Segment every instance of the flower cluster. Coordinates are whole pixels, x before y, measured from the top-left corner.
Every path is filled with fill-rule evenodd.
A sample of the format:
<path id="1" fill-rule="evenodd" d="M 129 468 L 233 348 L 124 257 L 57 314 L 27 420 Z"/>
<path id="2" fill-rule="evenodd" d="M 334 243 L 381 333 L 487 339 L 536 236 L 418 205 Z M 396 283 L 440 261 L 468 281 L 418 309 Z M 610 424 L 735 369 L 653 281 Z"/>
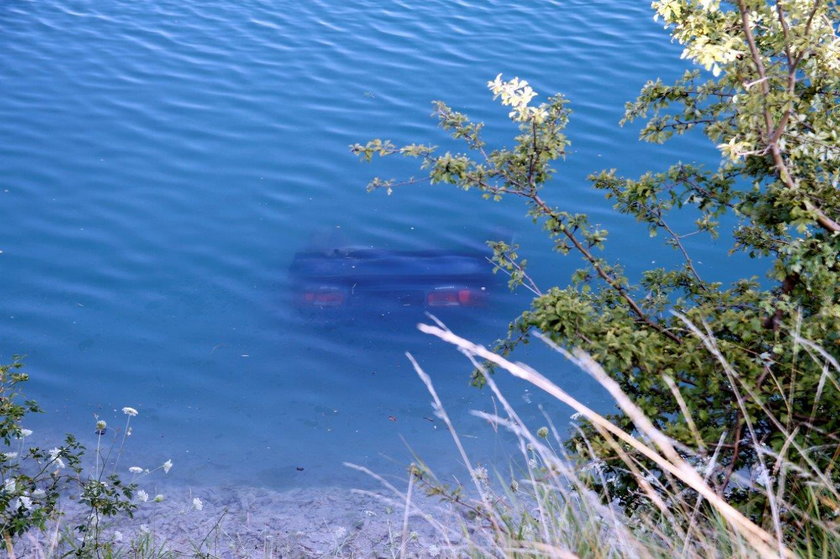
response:
<path id="1" fill-rule="evenodd" d="M 522 122 L 531 121 L 538 123 L 543 122 L 547 116 L 547 112 L 544 107 L 532 107 L 528 104 L 537 94 L 527 82 L 516 77 L 508 81 L 502 81 L 502 74 L 498 74 L 494 80 L 487 83 L 488 87 L 494 95 L 494 99 L 501 97 L 502 105 L 513 107 L 508 116 L 513 120 Z"/>

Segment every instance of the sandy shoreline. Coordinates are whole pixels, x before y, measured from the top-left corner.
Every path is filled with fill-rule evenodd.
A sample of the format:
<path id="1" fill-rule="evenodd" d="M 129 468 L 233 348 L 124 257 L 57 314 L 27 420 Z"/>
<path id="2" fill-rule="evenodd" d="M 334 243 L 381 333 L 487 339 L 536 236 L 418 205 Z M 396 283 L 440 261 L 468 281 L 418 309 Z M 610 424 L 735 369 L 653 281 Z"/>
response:
<path id="1" fill-rule="evenodd" d="M 403 531 L 405 502 L 382 491 L 375 494 L 365 491 L 330 487 L 306 488 L 278 491 L 249 487 L 169 488 L 163 501 L 141 503 L 133 518 L 102 521 L 104 539 L 119 541 L 122 549 L 128 553 L 131 542 L 146 533 L 152 534 L 156 549 L 164 549 L 191 557 L 200 551 L 219 558 L 318 558 L 322 557 L 385 558 L 399 557 Z M 405 557 L 423 558 L 452 557 L 464 540 L 461 534 L 462 517 L 456 511 L 421 493 L 413 495 L 409 514 Z M 15 546 L 18 558 L 51 557 L 58 538 L 54 526 L 49 533 L 31 532 Z M 58 530 L 65 530 L 85 520 L 85 513 L 78 504 L 65 500 L 64 514 Z M 439 526 L 430 524 L 428 517 Z"/>

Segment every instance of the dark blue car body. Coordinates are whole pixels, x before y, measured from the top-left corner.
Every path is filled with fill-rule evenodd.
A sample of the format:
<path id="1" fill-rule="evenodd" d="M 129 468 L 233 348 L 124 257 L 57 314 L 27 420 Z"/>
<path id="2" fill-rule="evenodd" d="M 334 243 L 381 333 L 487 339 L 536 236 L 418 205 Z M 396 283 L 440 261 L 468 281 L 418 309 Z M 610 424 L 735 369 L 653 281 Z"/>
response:
<path id="1" fill-rule="evenodd" d="M 438 312 L 443 309 L 467 309 L 484 307 L 498 287 L 499 280 L 494 274 L 486 252 L 434 250 L 402 251 L 375 249 L 336 249 L 328 251 L 299 252 L 295 256 L 290 271 L 295 303 L 304 311 L 327 316 L 337 316 L 367 312 L 384 313 L 410 309 L 428 310 Z"/>

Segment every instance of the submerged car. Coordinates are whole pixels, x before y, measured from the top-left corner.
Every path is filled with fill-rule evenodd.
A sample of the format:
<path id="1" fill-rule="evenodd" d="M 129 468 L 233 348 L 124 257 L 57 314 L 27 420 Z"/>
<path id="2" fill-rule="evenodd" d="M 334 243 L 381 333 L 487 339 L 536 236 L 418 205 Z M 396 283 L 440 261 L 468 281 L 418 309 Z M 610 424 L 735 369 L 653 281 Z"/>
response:
<path id="1" fill-rule="evenodd" d="M 345 310 L 385 312 L 408 308 L 435 310 L 445 309 L 485 307 L 499 280 L 492 272 L 493 266 L 488 260 L 489 254 L 481 251 L 458 251 L 436 250 L 401 251 L 377 249 L 348 249 L 324 251 L 298 252 L 295 256 L 290 271 L 295 301 L 300 308 L 324 314 L 337 314 Z"/>

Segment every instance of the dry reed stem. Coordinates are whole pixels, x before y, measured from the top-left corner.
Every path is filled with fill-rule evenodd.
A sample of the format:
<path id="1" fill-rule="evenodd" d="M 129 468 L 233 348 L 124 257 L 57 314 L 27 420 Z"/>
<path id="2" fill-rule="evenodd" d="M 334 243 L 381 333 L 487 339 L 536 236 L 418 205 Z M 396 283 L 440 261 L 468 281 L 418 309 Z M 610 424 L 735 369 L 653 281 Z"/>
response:
<path id="1" fill-rule="evenodd" d="M 609 516 L 616 533 L 620 533 L 622 537 L 619 543 L 626 544 L 635 540 L 623 523 L 619 522 L 613 509 L 601 506 L 592 492 L 583 487 L 575 472 L 570 469 L 568 463 L 558 458 L 555 452 L 537 439 L 533 435 L 502 393 L 495 382 L 490 376 L 485 374 L 486 381 L 494 395 L 501 403 L 511 420 L 507 421 L 495 415 L 490 415 L 475 410 L 472 414 L 494 425 L 502 425 L 516 435 L 524 455 L 527 461 L 527 451 L 524 444 L 526 440 L 538 453 L 543 462 L 549 465 L 548 472 L 555 481 L 556 485 L 550 489 L 556 489 L 562 486 L 562 481 L 572 481 L 577 486 L 581 496 L 585 496 L 589 507 L 595 506 L 602 512 L 606 512 Z M 551 523 L 547 521 L 542 499 L 536 498 L 545 531 Z M 633 550 L 625 555 L 639 558 L 648 555 L 646 549 L 635 545 Z M 539 486 L 533 475 L 532 468 L 528 467 L 529 480 L 536 491 Z M 469 353 L 465 353 L 475 367 L 481 368 L 480 364 Z M 563 476 L 564 480 L 557 480 L 555 470 Z M 567 504 L 575 500 L 563 494 Z M 545 532 L 544 537 L 546 541 L 554 541 Z M 621 447 L 616 447 L 618 452 L 622 452 Z"/>
<path id="2" fill-rule="evenodd" d="M 410 353 L 406 353 L 407 358 L 433 398 L 435 412 L 445 423 L 474 484 L 481 498 L 483 504 L 496 531 L 501 533 L 503 524 L 497 514 L 489 497 L 479 481 L 474 469 L 462 443 L 428 375 L 420 366 Z"/>
<path id="3" fill-rule="evenodd" d="M 741 384 L 754 403 L 758 405 L 769 419 L 786 439 L 790 438 L 792 445 L 811 468 L 811 473 L 820 479 L 826 489 L 832 493 L 834 498 L 840 501 L 840 495 L 835 488 L 832 482 L 810 457 L 810 453 L 793 439 L 785 426 L 780 423 L 766 406 L 760 397 L 748 384 L 741 381 Z M 735 381 L 740 379 L 737 374 L 721 352 L 711 334 L 704 334 L 689 320 L 685 316 L 675 313 L 702 342 L 723 367 L 730 379 L 733 389 L 738 393 Z M 762 466 L 766 469 L 763 462 L 763 455 L 768 453 L 769 449 L 757 448 L 757 454 Z M 798 342 L 804 345 L 805 340 L 800 338 Z M 753 442 L 758 441 L 757 437 L 753 436 Z M 739 405 L 743 406 L 743 401 L 739 399 Z M 768 487 L 768 493 L 772 493 Z M 767 497 L 772 499 L 771 494 Z M 771 500 L 771 504 L 776 501 Z"/>
<path id="4" fill-rule="evenodd" d="M 773 492 L 768 468 L 764 459 L 763 448 L 756 433 L 753 420 L 747 409 L 745 400 L 738 387 L 740 379 L 733 367 L 723 355 L 712 336 L 706 324 L 707 336 L 703 335 L 698 328 L 685 317 L 680 314 L 676 315 L 698 336 L 707 348 L 723 367 L 751 439 L 762 474 L 760 483 L 763 483 L 768 500 L 776 536 L 776 541 L 781 553 L 784 548 L 779 507 L 776 496 Z M 749 388 L 745 383 L 741 382 L 744 387 L 752 396 L 754 402 L 759 404 L 765 412 L 778 426 L 782 433 L 786 431 L 785 427 L 778 423 L 764 407 L 762 401 Z M 775 382 L 780 394 L 784 396 L 784 392 L 774 374 L 770 372 L 771 379 Z"/>
<path id="5" fill-rule="evenodd" d="M 687 404 L 672 377 L 663 374 L 663 379 L 666 384 L 673 395 L 690 430 L 695 440 L 698 447 L 702 452 L 706 451 L 705 444 L 693 419 Z"/>
<path id="6" fill-rule="evenodd" d="M 592 423 L 610 432 L 706 498 L 741 536 L 759 553 L 768 557 L 774 556 L 793 557 L 792 553 L 782 545 L 775 549 L 778 542 L 774 537 L 751 521 L 717 495 L 713 489 L 706 484 L 698 473 L 676 453 L 668 437 L 656 429 L 644 415 L 594 361 L 588 356 L 579 351 L 575 361 L 581 365 L 612 394 L 624 411 L 634 422 L 643 434 L 651 439 L 660 448 L 661 454 L 613 424 L 601 415 L 583 404 L 536 371 L 507 359 L 442 328 L 420 323 L 418 327 L 422 332 L 435 336 L 476 356 L 496 364 L 514 376 L 532 384 L 574 409 Z"/>
<path id="7" fill-rule="evenodd" d="M 828 378 L 832 383 L 837 391 L 840 392 L 840 384 L 837 379 L 830 375 L 827 369 L 827 364 L 830 364 L 836 371 L 840 372 L 840 363 L 832 356 L 821 347 L 815 343 L 795 335 L 795 341 L 804 346 L 809 350 L 809 354 L 816 362 L 817 360 L 813 353 L 816 353 L 825 359 L 826 365 L 824 369 L 824 376 Z M 821 385 L 824 381 L 821 377 Z"/>
<path id="8" fill-rule="evenodd" d="M 12 541 L 11 535 L 7 532 L 3 532 L 3 536 L 4 542 L 9 559 L 16 559 L 16 557 L 14 549 L 14 545 Z"/>
<path id="9" fill-rule="evenodd" d="M 488 383 L 496 398 L 501 404 L 509 418 L 518 425 L 524 425 L 518 415 L 500 391 L 494 382 Z M 547 541 L 551 541 L 547 531 L 549 525 L 543 504 L 540 500 L 537 500 L 538 509 L 541 521 L 540 526 L 543 531 L 543 538 Z M 465 353 L 466 356 L 470 361 L 472 365 L 486 374 L 482 367 L 472 355 Z M 524 440 L 519 436 L 520 445 L 520 449 L 527 458 L 527 450 L 522 442 Z M 533 473 L 529 467 L 528 471 L 530 480 L 532 484 L 537 484 L 533 476 Z"/>
<path id="10" fill-rule="evenodd" d="M 721 449 L 728 434 L 727 431 L 723 431 L 713 454 L 706 468 L 706 474 L 704 477 L 704 482 L 708 484 L 715 468 L 720 449 Z M 689 520 L 689 527 L 687 532 L 692 532 L 696 523 L 696 519 L 703 500 L 703 496 L 698 494 L 696 502 Z M 682 556 L 686 557 L 689 544 L 689 539 L 686 537 L 682 551 Z"/>
<path id="11" fill-rule="evenodd" d="M 431 515 L 425 512 L 411 501 L 407 500 L 402 492 L 378 474 L 365 467 L 344 461 L 343 465 L 347 467 L 361 472 L 369 476 L 377 481 L 395 495 L 396 499 L 390 499 L 378 493 L 364 490 L 353 490 L 354 493 L 373 497 L 386 503 L 390 506 L 398 506 L 404 504 L 410 505 L 413 513 L 418 515 L 444 537 L 445 543 L 448 547 L 454 547 L 449 537 L 449 531 L 448 527 L 440 522 Z"/>
<path id="12" fill-rule="evenodd" d="M 566 503 L 579 502 L 591 509 L 597 511 L 599 516 L 609 518 L 617 536 L 616 544 L 621 548 L 622 556 L 635 558 L 646 557 L 652 557 L 646 547 L 634 545 L 638 542 L 627 528 L 626 524 L 617 518 L 616 512 L 613 508 L 603 505 L 592 491 L 582 486 L 576 473 L 570 469 L 568 464 L 561 460 L 547 447 L 535 438 L 528 428 L 523 424 L 488 413 L 474 410 L 472 414 L 496 426 L 500 426 L 505 428 L 522 440 L 526 440 L 547 466 L 547 471 L 553 475 L 555 469 L 576 487 L 578 499 L 570 498 L 564 494 Z M 559 490 L 562 486 L 559 479 L 554 486 L 549 486 L 549 490 Z M 533 485 L 535 492 L 539 488 L 539 484 L 535 481 Z"/>
<path id="13" fill-rule="evenodd" d="M 400 559 L 404 559 L 407 549 L 409 541 L 408 537 L 409 535 L 408 526 L 409 522 L 410 510 L 415 476 L 410 474 L 409 477 L 408 487 L 406 493 L 401 537 L 402 539 L 400 547 Z"/>

